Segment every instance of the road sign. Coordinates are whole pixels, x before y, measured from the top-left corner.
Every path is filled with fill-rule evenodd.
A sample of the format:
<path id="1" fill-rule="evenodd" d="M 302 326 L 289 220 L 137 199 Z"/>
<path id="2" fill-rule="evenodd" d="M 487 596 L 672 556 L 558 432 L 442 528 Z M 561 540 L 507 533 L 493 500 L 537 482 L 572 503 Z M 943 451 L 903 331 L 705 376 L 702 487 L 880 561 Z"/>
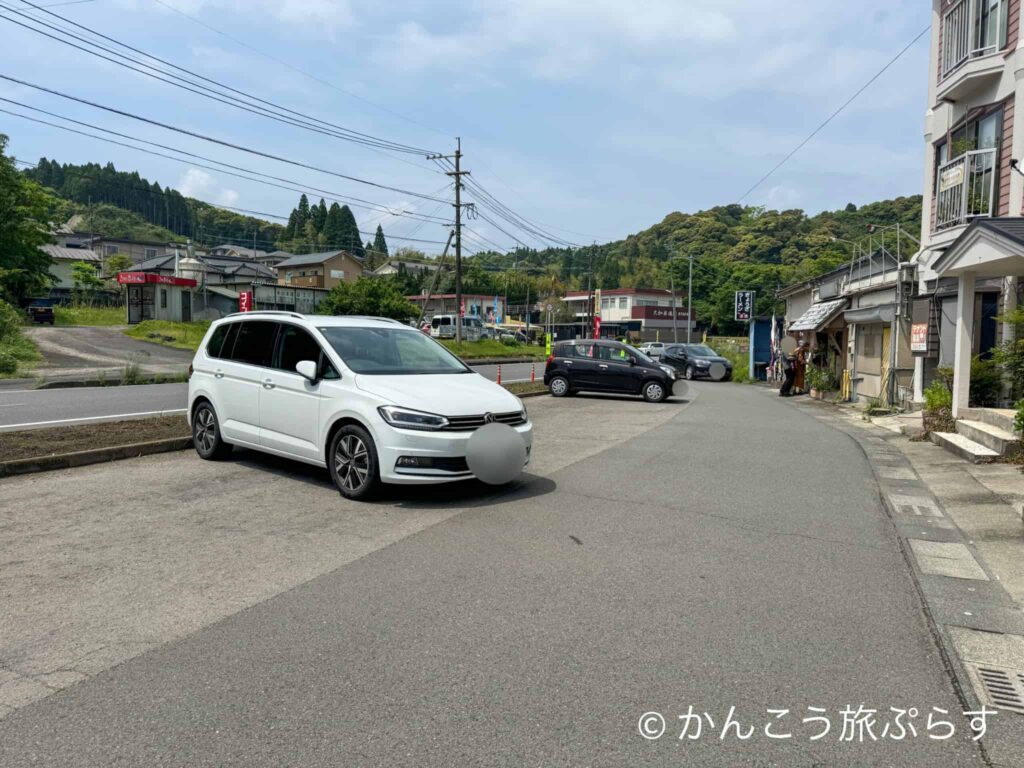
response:
<path id="1" fill-rule="evenodd" d="M 546 344 L 545 343 L 546 351 L 546 356 L 551 356 L 552 352 L 552 334 L 550 333 L 545 334 Z"/>
<path id="2" fill-rule="evenodd" d="M 737 291 L 735 294 L 735 320 L 740 321 L 749 321 L 753 319 L 755 291 Z"/>
<path id="3" fill-rule="evenodd" d="M 553 305 L 549 303 L 549 304 L 546 305 L 546 311 L 548 312 L 552 312 L 553 310 Z"/>
<path id="4" fill-rule="evenodd" d="M 911 327 L 911 352 L 928 352 L 928 323 L 914 323 Z"/>
<path id="5" fill-rule="evenodd" d="M 239 293 L 239 312 L 248 312 L 253 311 L 253 291 L 243 291 Z"/>

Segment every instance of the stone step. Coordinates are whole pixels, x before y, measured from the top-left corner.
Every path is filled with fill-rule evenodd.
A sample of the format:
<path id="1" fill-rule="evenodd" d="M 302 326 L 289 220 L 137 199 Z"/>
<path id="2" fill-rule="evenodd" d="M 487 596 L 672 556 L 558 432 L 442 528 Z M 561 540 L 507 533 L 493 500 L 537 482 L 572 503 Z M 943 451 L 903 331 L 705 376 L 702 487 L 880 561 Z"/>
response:
<path id="1" fill-rule="evenodd" d="M 964 413 L 964 417 L 971 420 L 981 421 L 1011 433 L 1015 432 L 1014 424 L 1016 413 L 1013 409 L 983 408 L 971 408 Z"/>
<path id="2" fill-rule="evenodd" d="M 962 419 L 956 422 L 956 429 L 957 433 L 994 451 L 1001 456 L 1006 456 L 1020 445 L 1020 440 L 1015 434 L 1000 427 L 981 421 Z"/>
<path id="3" fill-rule="evenodd" d="M 973 463 L 987 463 L 999 457 L 998 453 L 985 446 L 956 433 L 930 432 L 930 438 L 933 443 Z"/>

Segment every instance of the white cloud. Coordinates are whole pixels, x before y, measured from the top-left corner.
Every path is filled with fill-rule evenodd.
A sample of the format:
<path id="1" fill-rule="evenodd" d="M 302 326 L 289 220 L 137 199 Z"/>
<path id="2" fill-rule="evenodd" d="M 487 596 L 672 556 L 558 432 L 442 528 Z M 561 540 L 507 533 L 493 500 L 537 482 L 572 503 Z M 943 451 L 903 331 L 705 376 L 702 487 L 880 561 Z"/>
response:
<path id="1" fill-rule="evenodd" d="M 233 206 L 238 202 L 240 195 L 236 190 L 221 187 L 212 175 L 200 169 L 190 168 L 182 176 L 177 185 L 178 191 L 185 196 L 213 202 L 218 205 Z"/>
<path id="2" fill-rule="evenodd" d="M 167 4 L 185 13 L 192 15 L 200 14 L 205 9 L 216 9 L 245 14 L 249 16 L 262 15 L 281 23 L 303 27 L 306 32 L 312 30 L 314 34 L 323 34 L 329 37 L 338 29 L 351 26 L 355 21 L 349 0 L 167 0 Z M 139 0 L 121 0 L 134 6 Z"/>

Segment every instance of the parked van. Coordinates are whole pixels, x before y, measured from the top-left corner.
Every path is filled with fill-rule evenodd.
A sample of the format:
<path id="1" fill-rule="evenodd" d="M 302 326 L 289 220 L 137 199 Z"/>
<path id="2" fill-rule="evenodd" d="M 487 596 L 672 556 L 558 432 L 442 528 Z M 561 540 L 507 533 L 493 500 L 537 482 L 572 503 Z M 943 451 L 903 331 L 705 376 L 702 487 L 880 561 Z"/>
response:
<path id="1" fill-rule="evenodd" d="M 437 338 L 456 338 L 456 315 L 436 315 L 432 318 L 430 336 Z M 479 317 L 463 317 L 462 322 L 463 339 L 469 341 L 477 341 L 481 339 L 483 334 L 483 323 Z"/>

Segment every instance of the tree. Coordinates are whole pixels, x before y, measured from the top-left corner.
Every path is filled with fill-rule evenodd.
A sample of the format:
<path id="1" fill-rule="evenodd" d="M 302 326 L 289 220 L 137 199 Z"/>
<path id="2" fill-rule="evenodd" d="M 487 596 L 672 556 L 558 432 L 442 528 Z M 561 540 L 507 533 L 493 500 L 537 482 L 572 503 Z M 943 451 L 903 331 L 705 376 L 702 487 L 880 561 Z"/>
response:
<path id="1" fill-rule="evenodd" d="M 345 223 L 341 208 L 337 202 L 331 204 L 326 218 L 323 233 L 325 244 L 328 249 L 334 249 L 342 247 L 342 242 L 345 235 Z"/>
<path id="2" fill-rule="evenodd" d="M 374 278 L 360 277 L 357 281 L 341 283 L 331 290 L 319 306 L 319 311 L 327 314 L 340 315 L 364 315 L 385 317 L 403 321 L 411 319 L 418 315 L 419 310 L 406 299 L 397 282 L 391 278 Z"/>
<path id="3" fill-rule="evenodd" d="M 73 289 L 79 301 L 84 302 L 87 298 L 91 306 L 95 292 L 103 286 L 103 282 L 93 263 L 84 261 L 79 261 L 71 263 Z"/>
<path id="4" fill-rule="evenodd" d="M 300 237 L 304 236 L 306 223 L 310 220 L 311 216 L 310 206 L 306 195 L 302 193 L 296 212 L 296 236 Z"/>
<path id="5" fill-rule="evenodd" d="M 343 222 L 343 228 L 341 240 L 339 241 L 338 245 L 360 259 L 364 258 L 365 252 L 357 222 L 350 208 L 346 205 L 341 207 L 341 214 Z"/>
<path id="6" fill-rule="evenodd" d="M 39 185 L 18 173 L 11 158 L 4 154 L 8 139 L 0 133 L 0 296 L 14 302 L 46 288 L 54 279 L 48 270 L 52 262 L 49 256 L 39 247 L 52 241 L 46 222 L 46 213 L 51 200 Z"/>
<path id="7" fill-rule="evenodd" d="M 120 253 L 115 253 L 107 258 L 104 267 L 104 271 L 107 278 L 116 278 L 118 273 L 128 271 L 133 267 L 133 261 L 129 255 Z"/>
<path id="8" fill-rule="evenodd" d="M 378 224 L 372 248 L 377 254 L 383 257 L 388 257 L 388 248 L 381 225 Z"/>
<path id="9" fill-rule="evenodd" d="M 321 199 L 318 205 L 312 208 L 311 216 L 315 229 L 318 234 L 323 231 L 328 213 L 328 209 L 324 199 Z"/>

